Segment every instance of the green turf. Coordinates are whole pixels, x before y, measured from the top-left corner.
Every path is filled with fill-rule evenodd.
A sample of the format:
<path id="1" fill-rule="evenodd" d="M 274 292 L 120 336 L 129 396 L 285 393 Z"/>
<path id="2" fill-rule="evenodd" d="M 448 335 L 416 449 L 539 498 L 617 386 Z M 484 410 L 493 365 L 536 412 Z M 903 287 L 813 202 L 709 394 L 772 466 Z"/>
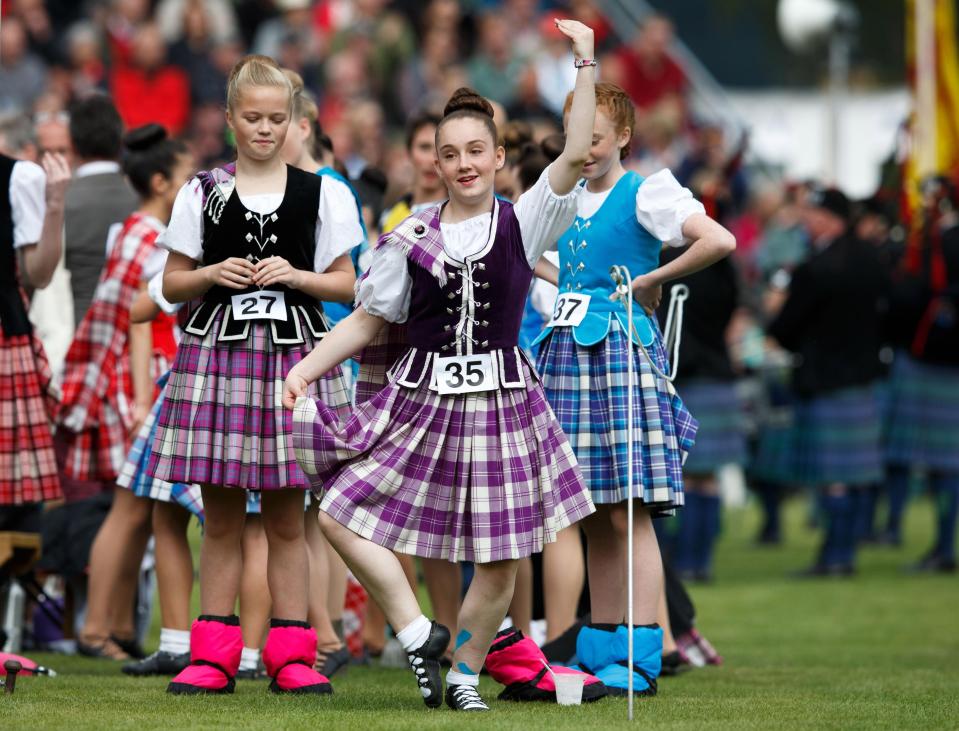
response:
<path id="1" fill-rule="evenodd" d="M 728 511 L 714 586 L 693 588 L 701 629 L 725 657 L 726 664 L 661 681 L 659 697 L 637 700 L 635 725 L 662 728 L 829 728 L 842 729 L 959 728 L 959 576 L 905 576 L 899 569 L 925 549 L 932 523 L 931 505 L 920 501 L 910 512 L 904 549 L 871 549 L 861 552 L 860 575 L 851 581 L 786 579 L 786 572 L 807 564 L 816 536 L 803 527 L 804 506 L 794 502 L 789 511 L 789 542 L 780 549 L 757 549 L 750 543 L 758 519 L 753 511 Z M 265 729 L 423 729 L 452 726 L 490 729 L 597 728 L 625 725 L 626 705 L 624 700 L 607 700 L 579 708 L 493 702 L 493 714 L 462 718 L 447 710 L 427 712 L 419 701 L 413 680 L 406 671 L 356 668 L 337 680 L 333 698 L 271 697 L 264 682 L 242 682 L 232 697 L 196 698 L 171 697 L 163 693 L 164 680 L 135 680 L 120 676 L 114 664 L 45 654 L 36 658 L 62 673 L 56 678 L 20 679 L 15 697 L 0 697 L 0 729 L 174 728 Z M 498 689 L 486 678 L 481 689 L 491 699 Z"/>

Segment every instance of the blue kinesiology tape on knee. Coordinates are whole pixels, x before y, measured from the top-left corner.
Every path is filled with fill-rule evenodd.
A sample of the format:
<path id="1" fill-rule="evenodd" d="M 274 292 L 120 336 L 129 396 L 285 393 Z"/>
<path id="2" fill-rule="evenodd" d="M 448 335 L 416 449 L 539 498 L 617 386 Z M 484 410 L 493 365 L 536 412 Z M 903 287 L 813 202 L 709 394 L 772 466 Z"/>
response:
<path id="1" fill-rule="evenodd" d="M 477 671 L 472 670 L 467 664 L 463 662 L 459 662 L 457 665 L 457 671 L 464 674 L 472 675 L 476 675 Z"/>
<path id="2" fill-rule="evenodd" d="M 455 650 L 458 650 L 472 638 L 471 633 L 464 629 L 461 629 L 456 638 L 455 646 Z"/>

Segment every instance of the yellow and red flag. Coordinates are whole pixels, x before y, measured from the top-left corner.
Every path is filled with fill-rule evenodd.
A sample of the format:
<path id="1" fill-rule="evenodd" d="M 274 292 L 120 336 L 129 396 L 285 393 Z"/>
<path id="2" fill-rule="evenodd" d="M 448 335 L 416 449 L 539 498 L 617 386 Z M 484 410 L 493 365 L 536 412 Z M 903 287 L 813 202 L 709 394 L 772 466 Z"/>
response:
<path id="1" fill-rule="evenodd" d="M 959 56 L 957 52 L 955 0 L 906 0 L 906 50 L 907 74 L 913 99 L 913 113 L 908 123 L 908 151 L 903 161 L 903 186 L 902 213 L 912 233 L 917 234 L 922 228 L 922 200 L 920 186 L 922 181 L 931 176 L 944 176 L 959 184 Z"/>

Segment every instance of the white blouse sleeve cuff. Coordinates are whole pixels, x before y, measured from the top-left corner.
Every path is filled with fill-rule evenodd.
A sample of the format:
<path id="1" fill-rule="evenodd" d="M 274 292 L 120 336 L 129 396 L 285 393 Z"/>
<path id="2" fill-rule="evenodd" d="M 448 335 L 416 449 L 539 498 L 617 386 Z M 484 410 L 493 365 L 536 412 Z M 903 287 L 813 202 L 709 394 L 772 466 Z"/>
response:
<path id="1" fill-rule="evenodd" d="M 534 186 L 520 196 L 514 208 L 520 228 L 528 263 L 533 266 L 547 249 L 553 248 L 558 238 L 575 220 L 578 202 L 583 187 L 578 184 L 566 194 L 560 195 L 553 191 L 549 182 L 549 166 L 547 166 Z"/>
<path id="2" fill-rule="evenodd" d="M 45 192 L 45 184 L 46 180 L 44 170 L 38 164 L 28 161 L 19 161 L 14 164 L 11 175 L 9 196 L 13 223 L 13 247 L 17 248 L 38 243 L 41 236 L 46 209 Z"/>
<path id="3" fill-rule="evenodd" d="M 408 272 L 406 255 L 399 249 L 393 246 L 385 245 L 374 250 L 368 275 L 358 283 L 356 302 L 370 314 L 394 323 L 406 322 L 409 311 L 412 282 Z"/>
<path id="4" fill-rule="evenodd" d="M 681 186 L 668 169 L 663 169 L 645 179 L 639 187 L 636 198 L 636 214 L 638 222 L 658 239 L 669 246 L 678 247 L 687 243 L 682 231 L 685 222 L 689 216 L 698 213 L 705 213 L 704 205 L 695 199 L 689 189 Z"/>
<path id="5" fill-rule="evenodd" d="M 149 296 L 158 307 L 165 313 L 169 315 L 174 315 L 181 307 L 183 303 L 171 303 L 163 296 L 162 291 L 163 271 L 160 271 L 149 280 L 147 287 L 147 291 Z"/>
<path id="6" fill-rule="evenodd" d="M 157 240 L 157 244 L 168 251 L 181 254 L 199 262 L 203 260 L 203 205 L 202 192 L 198 178 L 194 178 L 183 185 L 177 195 L 174 204 L 169 225 Z"/>
<path id="7" fill-rule="evenodd" d="M 314 262 L 314 272 L 323 273 L 336 258 L 348 252 L 366 240 L 360 221 L 360 212 L 352 192 L 346 184 L 330 176 L 323 176 L 320 194 L 319 213 L 317 223 L 317 241 Z"/>

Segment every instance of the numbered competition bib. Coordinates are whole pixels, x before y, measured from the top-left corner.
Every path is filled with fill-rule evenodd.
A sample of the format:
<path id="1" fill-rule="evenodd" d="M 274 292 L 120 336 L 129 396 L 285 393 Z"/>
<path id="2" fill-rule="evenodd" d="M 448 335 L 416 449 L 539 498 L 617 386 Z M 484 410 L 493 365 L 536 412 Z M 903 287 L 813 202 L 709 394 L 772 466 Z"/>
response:
<path id="1" fill-rule="evenodd" d="M 582 294 L 568 293 L 562 293 L 557 298 L 551 320 L 546 325 L 550 327 L 574 327 L 579 325 L 587 313 L 591 296 Z"/>
<path id="2" fill-rule="evenodd" d="M 269 319 L 287 321 L 287 314 L 284 291 L 276 291 L 264 290 L 256 292 L 236 295 L 232 296 L 232 311 L 234 320 L 242 320 Z"/>
<path id="3" fill-rule="evenodd" d="M 492 358 L 490 354 L 441 357 L 435 358 L 434 373 L 439 393 L 443 395 L 468 393 L 492 390 L 496 387 L 493 372 Z"/>

